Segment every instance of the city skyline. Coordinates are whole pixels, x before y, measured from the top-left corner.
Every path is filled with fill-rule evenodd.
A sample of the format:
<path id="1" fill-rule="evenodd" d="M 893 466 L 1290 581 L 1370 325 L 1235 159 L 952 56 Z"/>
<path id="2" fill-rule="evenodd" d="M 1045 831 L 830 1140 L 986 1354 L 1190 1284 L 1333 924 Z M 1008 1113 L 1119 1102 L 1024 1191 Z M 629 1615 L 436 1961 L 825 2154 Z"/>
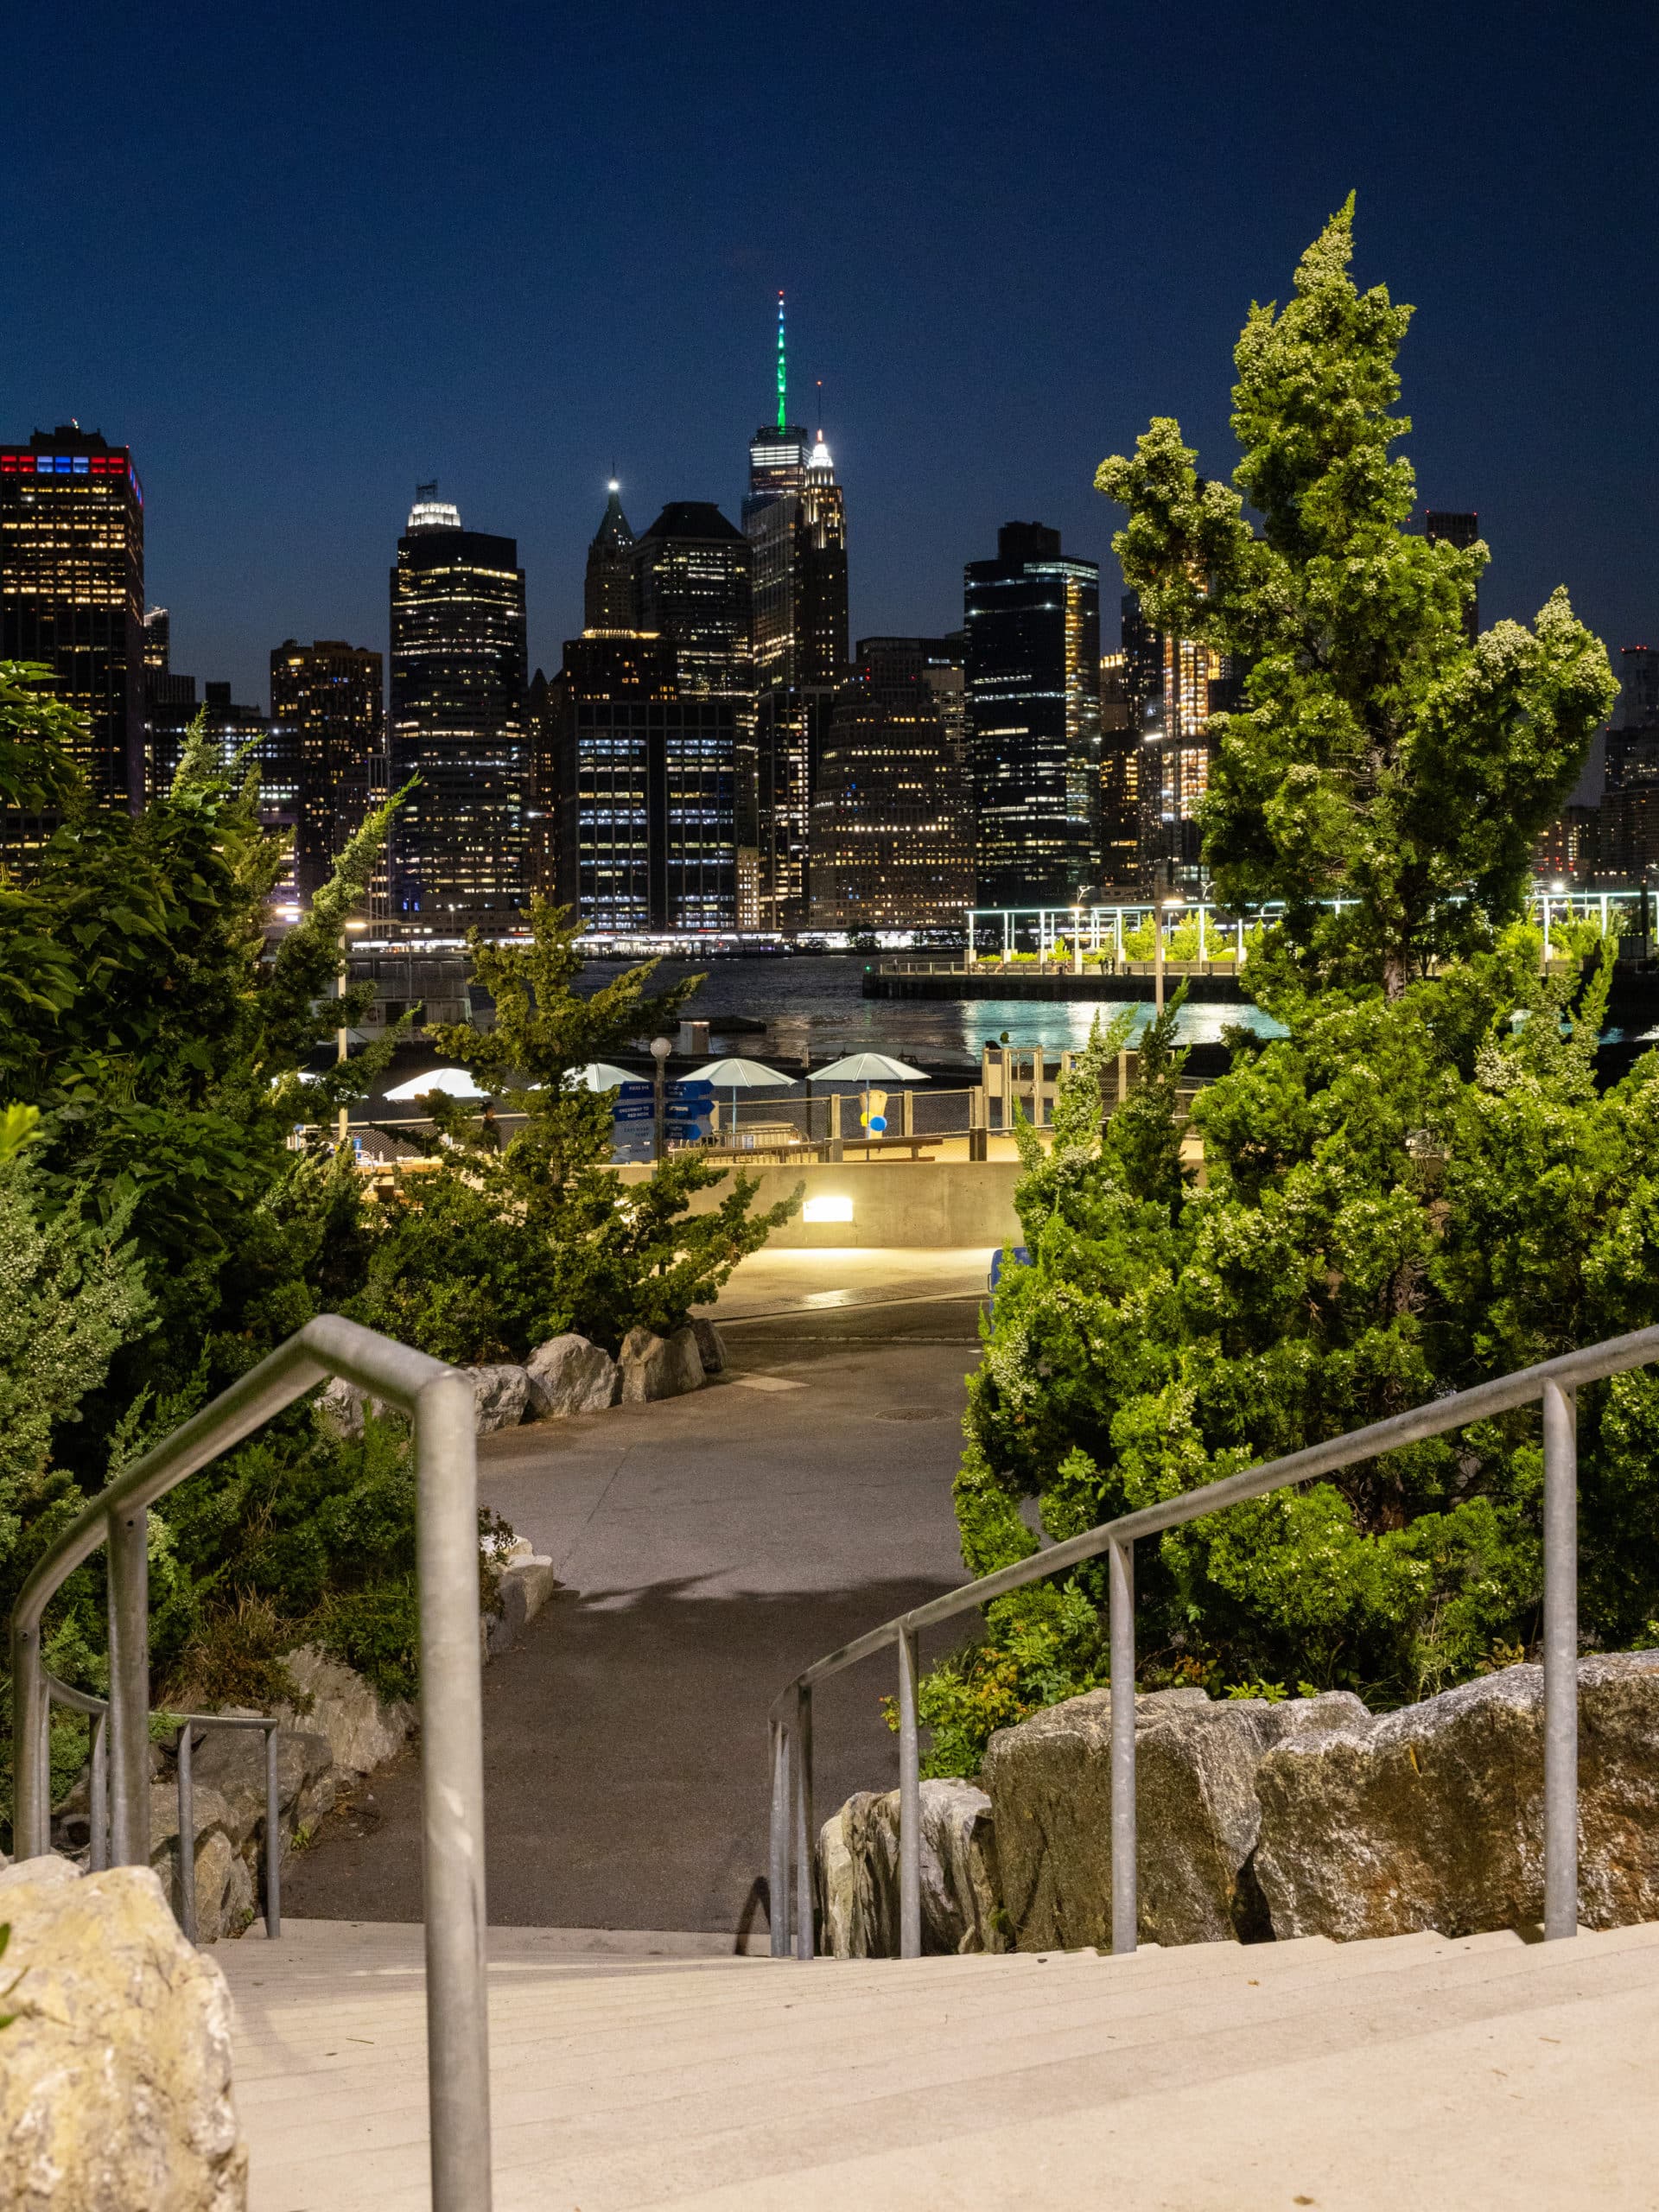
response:
<path id="1" fill-rule="evenodd" d="M 432 479 L 483 528 L 515 536 L 530 583 L 530 663 L 551 670 L 579 607 L 582 556 L 613 463 L 636 522 L 677 499 L 740 503 L 733 442 L 770 412 L 770 320 L 778 287 L 789 293 L 795 416 L 817 429 L 817 388 L 855 528 L 854 632 L 931 634 L 953 626 L 961 567 L 1012 514 L 1041 515 L 1101 569 L 1107 608 L 1121 595 L 1093 467 L 1157 414 L 1175 412 L 1209 467 L 1227 468 L 1230 350 L 1251 297 L 1281 297 L 1296 254 L 1351 185 L 1358 188 L 1358 275 L 1419 307 L 1403 358 L 1420 507 L 1478 512 L 1497 556 L 1483 586 L 1483 618 L 1530 617 L 1557 581 L 1614 651 L 1659 632 L 1650 515 L 1659 440 L 1646 390 L 1656 309 L 1629 271 L 1629 240 L 1649 234 L 1655 188 L 1629 99 L 1656 34 L 1633 10 L 1598 41 L 1478 6 L 1448 18 L 1410 7 L 1382 34 L 1291 6 L 1249 28 L 1204 6 L 1173 24 L 1060 10 L 1028 31 L 969 7 L 945 29 L 850 9 L 800 61 L 826 125 L 796 171 L 760 190 L 745 109 L 760 15 L 739 6 L 715 39 L 663 16 L 461 29 L 416 4 L 387 40 L 329 21 L 329 69 L 294 99 L 310 14 L 302 6 L 273 42 L 255 22 L 204 22 L 187 41 L 133 43 L 112 10 L 92 6 L 86 34 L 118 35 L 128 95 L 118 104 L 26 105 L 8 136 L 15 289 L 29 322 L 0 359 L 0 420 L 14 437 L 73 417 L 132 449 L 155 510 L 147 555 L 149 597 L 174 609 L 174 661 L 251 696 L 279 639 L 338 636 L 385 649 L 378 576 L 414 483 Z M 88 317 L 82 275 L 113 223 L 143 283 L 142 312 Z M 212 115 L 230 110 L 261 158 L 226 177 Z M 1158 85 L 1184 85 L 1174 159 Z M 402 190 L 412 147 L 442 188 Z M 561 130 L 539 127 L 555 89 Z M 620 145 L 631 188 L 612 188 Z M 1622 220 L 1604 219 L 1615 176 Z"/>

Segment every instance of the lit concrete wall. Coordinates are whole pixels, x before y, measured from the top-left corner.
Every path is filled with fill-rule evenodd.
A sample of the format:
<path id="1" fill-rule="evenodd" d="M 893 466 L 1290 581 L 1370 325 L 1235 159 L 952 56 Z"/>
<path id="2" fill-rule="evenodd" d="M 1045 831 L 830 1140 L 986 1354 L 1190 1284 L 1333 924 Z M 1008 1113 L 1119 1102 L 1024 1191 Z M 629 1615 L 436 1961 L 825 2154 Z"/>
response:
<path id="1" fill-rule="evenodd" d="M 862 1246 L 972 1247 L 993 1248 L 1022 1241 L 1012 1196 L 1021 1171 L 1019 1161 L 887 1161 L 784 1166 L 763 1164 L 746 1172 L 759 1186 L 757 1206 L 771 1205 L 804 1185 L 809 1208 L 842 1217 L 808 1220 L 799 1214 L 769 1239 L 768 1249 Z M 693 1211 L 711 1211 L 730 1185 L 723 1177 L 720 1184 L 692 1197 Z M 617 1170 L 625 1184 L 645 1180 L 650 1170 L 640 1166 Z"/>

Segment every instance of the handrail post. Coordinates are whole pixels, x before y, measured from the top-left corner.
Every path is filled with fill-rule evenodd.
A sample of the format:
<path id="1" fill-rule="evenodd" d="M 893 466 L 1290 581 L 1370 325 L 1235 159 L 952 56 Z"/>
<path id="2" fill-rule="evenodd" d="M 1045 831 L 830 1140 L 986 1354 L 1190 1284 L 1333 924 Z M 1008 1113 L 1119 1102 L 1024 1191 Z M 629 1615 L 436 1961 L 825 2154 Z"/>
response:
<path id="1" fill-rule="evenodd" d="M 51 1731 L 52 1701 L 50 1688 L 48 1683 L 40 1707 L 39 1727 L 34 1747 L 36 1769 L 39 1777 L 39 1802 L 41 1807 L 44 1837 L 41 1851 L 49 1852 L 51 1847 L 50 1827 L 52 1800 L 51 1773 Z"/>
<path id="2" fill-rule="evenodd" d="M 1552 1381 L 1543 1386 L 1544 1493 L 1544 1714 L 1545 1939 L 1573 1937 L 1578 1929 L 1578 1746 L 1577 1459 L 1575 1395 Z"/>
<path id="3" fill-rule="evenodd" d="M 108 1737 L 108 1712 L 99 1715 L 94 1726 L 92 1745 L 89 1805 L 90 1822 L 90 1872 L 105 1872 L 109 1865 L 110 1821 Z"/>
<path id="4" fill-rule="evenodd" d="M 149 1681 L 147 1554 L 147 1512 L 143 1507 L 123 1507 L 109 1515 L 107 1540 L 111 1796 L 111 1859 L 114 1866 L 148 1864 L 149 1839 Z"/>
<path id="5" fill-rule="evenodd" d="M 178 1812 L 178 1871 L 181 1928 L 187 1940 L 194 1944 L 198 1939 L 198 1919 L 195 1877 L 192 1726 L 187 1717 L 181 1726 L 176 1758 Z"/>
<path id="6" fill-rule="evenodd" d="M 779 1959 L 789 1956 L 790 1870 L 789 1806 L 791 1750 L 788 1732 L 781 1719 L 774 1717 L 770 1723 L 771 1799 L 768 1907 L 771 1955 Z"/>
<path id="7" fill-rule="evenodd" d="M 264 1730 L 266 1775 L 265 1891 L 264 1902 L 267 1940 L 279 1936 L 281 1927 L 280 1883 L 281 1834 L 277 1749 L 278 1729 L 274 1724 Z"/>
<path id="8" fill-rule="evenodd" d="M 41 1854 L 49 1846 L 41 1840 L 42 1785 L 38 1758 L 33 1754 L 37 1738 L 39 1707 L 44 1694 L 41 1631 L 38 1626 L 22 1627 L 14 1621 L 10 1640 L 12 1675 L 12 1735 L 14 1776 L 14 1853 L 19 1859 Z"/>
<path id="9" fill-rule="evenodd" d="M 488 2212 L 492 2196 L 492 2148 L 487 2047 L 484 1814 L 474 1397 L 469 1377 L 454 1370 L 436 1376 L 416 1394 L 414 1404 L 419 1629 L 426 1984 L 433 2212 Z"/>
<path id="10" fill-rule="evenodd" d="M 1138 1851 L 1135 1767 L 1135 1646 L 1134 1613 L 1134 1541 L 1113 1541 L 1109 1547 L 1109 1624 L 1111 1700 L 1111 1847 L 1112 1953 L 1132 1953 L 1136 1948 L 1138 1925 L 1137 1854 Z"/>
<path id="11" fill-rule="evenodd" d="M 899 1789 L 899 1956 L 907 1959 L 921 1956 L 920 1837 L 921 1820 L 918 1708 L 918 1637 L 915 1630 L 901 1627 L 898 1637 Z"/>
<path id="12" fill-rule="evenodd" d="M 810 1961 L 815 1955 L 814 1845 L 812 1815 L 812 1714 L 810 1686 L 804 1685 L 798 1691 L 794 1764 L 795 1783 L 795 1955 L 800 1961 Z"/>

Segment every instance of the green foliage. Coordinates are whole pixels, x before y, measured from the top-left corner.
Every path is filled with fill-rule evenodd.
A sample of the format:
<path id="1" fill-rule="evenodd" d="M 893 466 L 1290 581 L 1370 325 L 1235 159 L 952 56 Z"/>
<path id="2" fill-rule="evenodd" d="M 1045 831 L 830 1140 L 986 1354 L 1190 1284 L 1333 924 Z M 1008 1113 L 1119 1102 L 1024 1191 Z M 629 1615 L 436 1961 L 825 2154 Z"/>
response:
<path id="1" fill-rule="evenodd" d="M 1484 543 L 1463 550 L 1409 532 L 1415 482 L 1409 462 L 1389 453 L 1410 423 L 1389 412 L 1401 393 L 1395 359 L 1411 315 L 1378 286 L 1360 293 L 1351 277 L 1352 198 L 1303 257 L 1287 305 L 1253 306 L 1236 351 L 1233 428 L 1243 451 L 1230 486 L 1203 480 L 1173 419 L 1154 420 L 1130 457 L 1103 461 L 1096 486 L 1130 511 L 1114 545 L 1153 623 L 1241 657 L 1248 666 L 1245 712 L 1211 720 L 1222 744 L 1203 810 L 1207 855 L 1224 904 L 1282 898 L 1289 906 L 1279 950 L 1303 981 L 1381 982 L 1394 995 L 1436 960 L 1489 947 L 1493 926 L 1518 912 L 1535 836 L 1571 791 L 1589 737 L 1616 692 L 1604 647 L 1577 622 L 1563 590 L 1551 596 L 1530 631 L 1506 620 L 1470 644 L 1463 619 L 1489 555 Z M 1338 915 L 1315 901 L 1350 900 Z"/>
<path id="2" fill-rule="evenodd" d="M 670 1155 L 644 1184 L 621 1185 L 611 1166 L 612 1118 L 608 1099 L 569 1081 L 577 1069 L 673 1023 L 700 978 L 653 995 L 648 988 L 656 963 L 630 969 L 588 996 L 573 988 L 582 966 L 577 922 L 566 912 L 539 898 L 531 901 L 531 943 L 524 946 L 473 945 L 476 974 L 495 1001 L 492 1028 L 455 1025 L 433 1031 L 438 1048 L 467 1065 L 484 1090 L 525 1120 L 504 1147 L 459 1103 L 436 1093 L 423 1102 L 441 1131 L 424 1172 L 401 1176 L 385 1203 L 385 1226 L 369 1254 L 366 1287 L 352 1308 L 359 1319 L 453 1361 L 520 1359 L 547 1337 L 574 1329 L 614 1351 L 632 1326 L 663 1333 L 683 1326 L 692 1306 L 710 1299 L 735 1264 L 794 1211 L 798 1198 L 752 1216 L 754 1184 L 738 1174 L 711 1211 L 691 1213 L 690 1198 L 725 1177 L 691 1152 Z"/>
<path id="3" fill-rule="evenodd" d="M 1028 1501 L 1057 1540 L 1493 1376 L 1659 1319 L 1659 1055 L 1599 1096 L 1592 1072 L 1616 947 L 1573 924 L 1562 931 L 1575 972 L 1540 979 L 1541 935 L 1520 921 L 1531 836 L 1570 787 L 1612 691 L 1604 652 L 1556 594 L 1531 632 L 1506 623 L 1471 645 L 1462 617 L 1485 557 L 1409 535 L 1411 470 L 1390 454 L 1404 311 L 1350 282 L 1351 204 L 1305 257 L 1289 306 L 1253 309 L 1236 355 L 1235 426 L 1244 450 L 1231 488 L 1198 481 L 1174 423 L 1155 422 L 1131 460 L 1105 462 L 1098 482 L 1131 510 L 1118 552 L 1152 621 L 1246 658 L 1247 710 L 1222 718 L 1204 825 L 1222 899 L 1288 902 L 1243 973 L 1288 1033 L 1270 1041 L 1235 1034 L 1232 1069 L 1190 1109 L 1204 1154 L 1201 1182 L 1185 1166 L 1173 1014 L 1142 1039 L 1143 1088 L 1102 1127 L 1097 1070 L 1080 1065 L 1061 1102 L 1052 1154 L 1027 1136 L 1017 1203 L 1032 1265 L 1005 1272 L 969 1399 L 957 1501 L 965 1561 L 976 1574 L 1033 1554 Z M 1138 1650 L 1145 1675 L 1243 1695 L 1342 1686 L 1385 1705 L 1430 1693 L 1534 1643 L 1540 1625 L 1541 1452 L 1535 1406 L 1196 1522 L 1139 1547 Z M 1643 1370 L 1580 1393 L 1580 1627 L 1592 1648 L 1650 1636 L 1659 1548 L 1659 1376 Z M 956 1660 L 932 1681 L 936 1762 L 969 1772 L 1002 1718 L 1099 1680 L 1103 1567 L 1001 1600 L 984 1649 Z"/>

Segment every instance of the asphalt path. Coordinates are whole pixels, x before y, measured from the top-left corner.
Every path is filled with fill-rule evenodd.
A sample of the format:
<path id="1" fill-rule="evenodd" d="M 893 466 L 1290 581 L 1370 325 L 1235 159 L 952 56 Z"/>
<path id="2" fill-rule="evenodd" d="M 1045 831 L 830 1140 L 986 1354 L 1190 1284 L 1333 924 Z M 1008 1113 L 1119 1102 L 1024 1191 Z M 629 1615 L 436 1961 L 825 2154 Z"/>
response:
<path id="1" fill-rule="evenodd" d="M 686 1398 L 501 1433 L 480 1443 L 480 1495 L 554 1562 L 563 1587 L 524 1635 L 484 1672 L 489 1918 L 498 1924 L 751 1932 L 766 1925 L 755 1887 L 766 1866 L 766 1707 L 784 1682 L 817 1656 L 964 1580 L 951 1508 L 966 1374 L 978 1357 L 978 1300 L 957 1277 L 780 1302 L 754 1295 L 726 1330 L 729 1371 Z M 418 1752 L 375 1777 L 369 1796 L 333 1820 L 284 1879 L 284 1904 L 299 1916 L 415 1920 L 420 1917 Z M 877 1659 L 821 1688 L 815 1700 L 816 1799 L 822 1814 L 855 1789 L 896 1785 L 896 1745 L 880 1710 L 889 1669 Z"/>

